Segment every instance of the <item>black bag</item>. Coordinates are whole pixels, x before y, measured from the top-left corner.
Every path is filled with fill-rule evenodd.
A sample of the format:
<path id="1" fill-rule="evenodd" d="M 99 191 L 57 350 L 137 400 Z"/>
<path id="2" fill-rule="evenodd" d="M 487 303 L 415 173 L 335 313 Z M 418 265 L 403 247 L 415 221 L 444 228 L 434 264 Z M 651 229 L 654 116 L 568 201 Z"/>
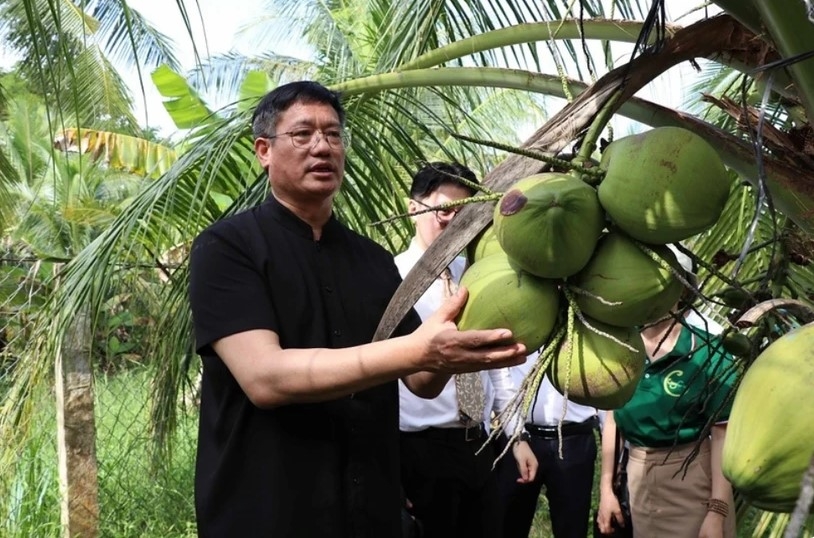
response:
<path id="1" fill-rule="evenodd" d="M 594 515 L 593 538 L 632 538 L 633 534 L 633 527 L 630 506 L 629 493 L 627 483 L 627 473 L 628 449 L 622 445 L 621 435 L 617 428 L 617 433 L 615 443 L 614 458 L 615 464 L 612 482 L 612 489 L 619 502 L 624 522 L 624 527 L 620 526 L 613 517 L 612 520 L 613 533 L 607 534 L 603 534 L 600 530 L 596 518 L 596 514 Z"/>

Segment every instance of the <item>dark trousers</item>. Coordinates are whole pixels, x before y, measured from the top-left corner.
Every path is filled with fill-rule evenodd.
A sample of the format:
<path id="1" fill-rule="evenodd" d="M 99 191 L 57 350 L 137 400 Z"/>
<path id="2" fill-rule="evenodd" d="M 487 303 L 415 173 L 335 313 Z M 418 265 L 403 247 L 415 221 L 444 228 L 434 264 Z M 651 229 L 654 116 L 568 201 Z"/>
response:
<path id="1" fill-rule="evenodd" d="M 558 442 L 556 438 L 550 439 L 532 435 L 529 443 L 538 460 L 539 466 L 535 481 L 529 484 L 519 484 L 515 481 L 519 476 L 515 462 L 510 456 L 502 458 L 497 467 L 501 505 L 503 509 L 504 538 L 528 538 L 540 491 L 544 485 L 548 501 L 553 534 L 554 538 L 586 538 L 588 533 L 595 462 L 597 454 L 597 444 L 593 432 L 576 434 L 563 437 L 563 459 L 559 457 Z"/>
<path id="2" fill-rule="evenodd" d="M 466 440 L 460 432 L 448 432 L 433 429 L 429 432 L 401 433 L 401 458 L 402 482 L 406 496 L 413 506 L 411 512 L 421 523 L 425 538 L 452 538 L 463 537 L 501 538 L 502 534 L 496 474 L 491 471 L 495 456 L 493 446 L 489 445 L 476 455 L 485 441 L 485 436 L 475 440 Z"/>

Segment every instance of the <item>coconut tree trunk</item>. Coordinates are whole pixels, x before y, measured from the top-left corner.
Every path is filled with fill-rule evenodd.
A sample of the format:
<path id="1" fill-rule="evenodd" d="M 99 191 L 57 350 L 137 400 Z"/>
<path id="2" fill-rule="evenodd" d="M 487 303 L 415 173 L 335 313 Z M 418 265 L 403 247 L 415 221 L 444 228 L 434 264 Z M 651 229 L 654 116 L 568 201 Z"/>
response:
<path id="1" fill-rule="evenodd" d="M 95 423 L 93 382 L 90 357 L 90 315 L 84 307 L 76 316 L 66 333 L 62 350 L 56 354 L 55 374 L 57 410 L 58 447 L 62 534 L 64 538 L 93 538 L 99 536 L 99 517 L 97 465 L 95 446 Z"/>

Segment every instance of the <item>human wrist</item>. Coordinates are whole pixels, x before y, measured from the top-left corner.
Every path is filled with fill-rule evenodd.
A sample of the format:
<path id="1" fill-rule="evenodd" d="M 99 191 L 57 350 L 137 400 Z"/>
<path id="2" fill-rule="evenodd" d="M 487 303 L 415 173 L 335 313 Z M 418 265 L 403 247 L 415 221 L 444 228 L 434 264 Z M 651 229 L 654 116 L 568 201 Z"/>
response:
<path id="1" fill-rule="evenodd" d="M 610 480 L 606 482 L 600 480 L 599 488 L 600 496 L 607 495 L 615 496 L 613 489 L 612 484 Z"/>
<path id="2" fill-rule="evenodd" d="M 707 502 L 707 506 L 708 514 L 713 514 L 719 516 L 724 519 L 728 516 L 729 512 L 729 503 L 721 499 L 714 498 L 710 498 Z"/>
<path id="3" fill-rule="evenodd" d="M 528 432 L 524 431 L 522 431 L 513 441 L 512 445 L 515 447 L 521 443 L 526 443 L 530 440 L 530 436 Z"/>
<path id="4" fill-rule="evenodd" d="M 726 519 L 726 517 L 719 513 L 711 511 L 708 511 L 705 517 L 712 520 L 722 522 Z"/>
<path id="5" fill-rule="evenodd" d="M 407 355 L 409 359 L 409 367 L 413 373 L 419 371 L 440 372 L 439 364 L 432 359 L 432 348 L 429 340 L 427 340 L 421 332 L 417 330 L 409 334 L 396 339 L 391 339 L 394 344 L 407 350 Z M 399 342 L 395 341 L 402 340 Z"/>

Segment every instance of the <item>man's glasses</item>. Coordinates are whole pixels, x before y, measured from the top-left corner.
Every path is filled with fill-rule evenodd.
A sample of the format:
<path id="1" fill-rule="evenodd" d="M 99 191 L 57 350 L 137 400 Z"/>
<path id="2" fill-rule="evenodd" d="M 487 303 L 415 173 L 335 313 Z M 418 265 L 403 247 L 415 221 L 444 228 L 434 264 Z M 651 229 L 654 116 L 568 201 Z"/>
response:
<path id="1" fill-rule="evenodd" d="M 270 139 L 274 139 L 284 135 L 289 137 L 293 146 L 299 149 L 309 149 L 313 147 L 323 138 L 327 141 L 330 146 L 334 149 L 346 148 L 350 146 L 351 140 L 350 133 L 339 129 L 330 129 L 326 130 L 314 129 L 297 129 L 297 130 L 280 133 L 265 138 Z"/>
<path id="2" fill-rule="evenodd" d="M 455 207 L 446 208 L 440 209 L 433 209 L 432 211 L 435 215 L 436 219 L 439 223 L 443 223 L 450 220 L 457 215 L 462 208 L 462 206 L 457 206 Z M 432 207 L 423 202 L 414 199 L 415 202 L 419 204 L 428 209 L 432 209 Z"/>

